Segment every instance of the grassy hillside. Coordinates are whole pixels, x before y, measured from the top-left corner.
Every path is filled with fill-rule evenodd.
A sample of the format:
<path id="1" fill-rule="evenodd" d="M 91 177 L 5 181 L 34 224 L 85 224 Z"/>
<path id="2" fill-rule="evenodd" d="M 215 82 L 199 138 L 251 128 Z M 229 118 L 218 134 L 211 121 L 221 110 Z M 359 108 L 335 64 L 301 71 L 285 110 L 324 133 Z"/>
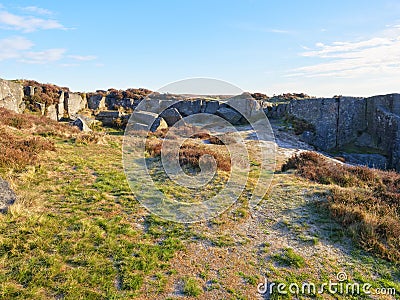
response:
<path id="1" fill-rule="evenodd" d="M 0 142 L 3 148 L 0 169 L 1 177 L 11 182 L 19 198 L 6 214 L 0 214 L 0 299 L 262 299 L 257 290 L 257 284 L 264 281 L 264 275 L 274 282 L 295 283 L 310 281 L 320 284 L 335 279 L 338 272 L 346 272 L 349 280 L 363 283 L 368 282 L 374 287 L 396 288 L 400 292 L 400 274 L 396 259 L 381 259 L 373 249 L 359 247 L 354 243 L 349 224 L 332 215 L 325 205 L 332 196 L 332 189 L 339 189 L 337 182 L 311 181 L 293 171 L 276 172 L 271 189 L 256 211 L 249 211 L 246 205 L 246 193 L 223 216 L 198 224 L 186 225 L 168 222 L 150 214 L 137 202 L 126 181 L 121 162 L 122 132 L 83 134 L 65 125 L 29 115 L 18 115 L 1 110 L 0 127 L 4 138 Z M 299 298 L 350 299 L 349 295 L 324 295 L 299 296 Z M 290 299 L 292 296 L 273 294 L 272 299 Z M 352 298 L 371 298 L 367 294 Z M 12 155 L 3 149 L 12 149 Z M 257 170 L 257 162 L 251 167 Z"/>

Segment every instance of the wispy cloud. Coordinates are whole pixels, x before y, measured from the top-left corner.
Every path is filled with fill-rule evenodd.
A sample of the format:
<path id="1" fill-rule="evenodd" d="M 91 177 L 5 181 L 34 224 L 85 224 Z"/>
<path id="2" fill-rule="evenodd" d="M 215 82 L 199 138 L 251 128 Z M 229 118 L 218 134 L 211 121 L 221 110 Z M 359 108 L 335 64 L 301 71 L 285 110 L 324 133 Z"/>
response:
<path id="1" fill-rule="evenodd" d="M 80 61 L 89 61 L 97 59 L 97 57 L 92 55 L 68 55 L 69 58 Z"/>
<path id="2" fill-rule="evenodd" d="M 22 51 L 30 49 L 33 45 L 33 43 L 29 40 L 23 37 L 15 36 L 16 37 L 11 37 L 0 40 L 0 61 L 9 59 L 13 59 L 18 58 L 22 56 Z"/>
<path id="3" fill-rule="evenodd" d="M 20 8 L 24 11 L 40 15 L 53 15 L 53 12 L 47 9 L 35 6 L 28 6 L 26 7 L 25 7 Z M 1 9 L 1 5 L 0 7 Z"/>
<path id="4" fill-rule="evenodd" d="M 21 62 L 33 64 L 43 64 L 51 62 L 59 61 L 63 58 L 66 51 L 66 49 L 61 48 L 58 48 L 54 49 L 49 49 L 42 51 L 35 51 L 37 52 L 32 51 L 24 53 L 23 57 L 24 58 L 19 61 Z"/>
<path id="5" fill-rule="evenodd" d="M 300 55 L 304 57 L 317 59 L 321 61 L 317 63 L 292 70 L 289 76 L 325 77 L 329 76 L 346 77 L 351 78 L 369 74 L 391 75 L 400 74 L 400 28 L 397 26 L 392 26 L 373 38 L 356 41 L 335 42 L 327 45 L 320 42 L 316 44 L 314 48 L 301 53 Z"/>
<path id="6" fill-rule="evenodd" d="M 61 48 L 56 48 L 46 49 L 39 51 L 35 51 L 33 42 L 21 36 L 16 36 L 7 38 L 3 39 L 0 39 L 0 61 L 9 60 L 15 60 L 19 62 L 33 64 L 43 64 L 55 62 L 59 62 L 64 66 L 75 66 L 77 61 L 90 61 L 96 59 L 97 57 L 89 55 L 86 56 L 82 55 L 67 55 L 67 49 Z M 68 59 L 73 59 L 75 62 L 68 62 Z"/>
<path id="7" fill-rule="evenodd" d="M 25 32 L 31 32 L 39 30 L 57 29 L 61 29 L 63 30 L 68 29 L 58 21 L 53 19 L 37 18 L 39 17 L 17 15 L 4 10 L 0 10 L 0 26 L 5 29 L 18 30 Z"/>

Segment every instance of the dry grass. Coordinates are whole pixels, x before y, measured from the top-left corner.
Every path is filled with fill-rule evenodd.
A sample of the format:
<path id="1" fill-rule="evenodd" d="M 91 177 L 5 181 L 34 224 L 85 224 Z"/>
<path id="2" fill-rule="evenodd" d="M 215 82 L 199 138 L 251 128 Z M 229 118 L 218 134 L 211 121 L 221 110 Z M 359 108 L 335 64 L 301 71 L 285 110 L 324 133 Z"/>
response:
<path id="1" fill-rule="evenodd" d="M 196 168 L 199 168 L 199 164 L 201 156 L 208 155 L 213 156 L 217 164 L 217 168 L 220 170 L 229 172 L 231 169 L 231 162 L 229 153 L 225 147 L 226 146 L 207 145 L 200 142 L 195 139 L 188 139 L 180 146 L 179 155 L 180 166 L 188 166 Z M 153 138 L 147 141 L 146 148 L 147 152 L 153 157 L 159 156 L 161 155 L 163 139 Z M 167 153 L 163 153 L 167 157 L 171 157 L 172 160 L 174 156 L 172 151 L 167 150 Z M 176 141 L 176 147 L 179 147 L 179 141 Z M 209 162 L 205 156 L 205 163 Z"/>
<path id="2" fill-rule="evenodd" d="M 282 167 L 282 172 L 291 169 L 296 169 L 298 174 L 310 180 L 325 184 L 333 184 L 327 205 L 333 218 L 337 220 L 351 232 L 355 240 L 366 250 L 374 253 L 381 257 L 397 263 L 400 261 L 400 174 L 394 172 L 377 170 L 364 167 L 356 167 L 338 164 L 329 160 L 323 156 L 314 152 L 304 152 L 291 158 Z"/>
<path id="3" fill-rule="evenodd" d="M 75 141 L 76 144 L 86 144 L 84 145 L 91 144 L 100 144 L 105 142 L 104 140 L 105 136 L 104 133 L 98 132 L 89 132 L 85 133 L 81 133 L 76 136 Z"/>

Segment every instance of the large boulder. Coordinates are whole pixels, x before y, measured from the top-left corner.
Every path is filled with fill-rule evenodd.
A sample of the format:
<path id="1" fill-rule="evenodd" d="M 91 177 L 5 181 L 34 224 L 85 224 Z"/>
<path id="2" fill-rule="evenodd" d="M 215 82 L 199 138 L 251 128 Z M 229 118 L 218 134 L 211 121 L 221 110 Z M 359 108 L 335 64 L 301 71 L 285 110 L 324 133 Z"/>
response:
<path id="1" fill-rule="evenodd" d="M 263 111 L 259 101 L 255 100 L 249 93 L 243 93 L 243 94 L 230 98 L 228 102 L 225 103 L 235 109 L 243 115 L 250 119 L 256 116 L 259 116 L 259 113 Z"/>
<path id="2" fill-rule="evenodd" d="M 218 110 L 220 108 L 220 104 L 219 101 L 215 100 L 204 100 L 201 107 L 201 111 L 202 113 L 215 114 Z"/>
<path id="3" fill-rule="evenodd" d="M 108 126 L 113 126 L 116 119 L 120 118 L 124 115 L 121 112 L 117 111 L 101 111 L 96 115 L 96 119 L 102 122 L 103 125 Z"/>
<path id="4" fill-rule="evenodd" d="M 0 178 L 0 211 L 3 212 L 7 210 L 8 206 L 12 205 L 15 201 L 16 200 L 16 196 L 14 192 L 10 187 L 8 182 Z"/>
<path id="5" fill-rule="evenodd" d="M 65 109 L 65 93 L 64 91 L 60 91 L 59 94 L 60 94 L 58 103 L 56 105 L 57 114 L 58 120 L 59 120 L 64 117 Z"/>
<path id="6" fill-rule="evenodd" d="M 24 95 L 23 86 L 20 84 L 16 83 L 6 80 L 0 79 L 0 107 L 3 107 L 18 113 L 22 113 L 25 108 L 25 104 L 23 100 Z"/>
<path id="7" fill-rule="evenodd" d="M 160 116 L 165 120 L 168 125 L 168 126 L 172 126 L 177 122 L 182 119 L 182 117 L 178 110 L 175 108 L 170 108 L 162 112 Z"/>
<path id="8" fill-rule="evenodd" d="M 87 103 L 85 99 L 80 94 L 76 93 L 66 92 L 64 95 L 64 101 L 65 105 L 64 107 L 70 117 L 72 117 L 78 113 L 81 110 L 87 107 Z"/>
<path id="9" fill-rule="evenodd" d="M 166 121 L 155 113 L 146 111 L 140 111 L 136 110 L 131 116 L 129 122 L 133 124 L 133 130 L 145 130 L 145 132 L 150 125 L 150 131 L 154 132 L 155 131 L 161 129 L 168 128 L 168 125 Z"/>
<path id="10" fill-rule="evenodd" d="M 77 127 L 82 131 L 84 132 L 88 132 L 92 131 L 89 127 L 84 118 L 80 117 L 79 117 L 74 121 L 72 122 L 72 126 L 73 125 Z"/>
<path id="11" fill-rule="evenodd" d="M 57 110 L 56 105 L 52 104 L 54 105 L 50 105 L 46 108 L 46 112 L 45 115 L 49 118 L 53 120 L 58 121 L 59 119 L 59 118 Z"/>
<path id="12" fill-rule="evenodd" d="M 226 107 L 222 107 L 218 109 L 216 113 L 217 115 L 223 118 L 229 122 L 234 125 L 239 124 L 239 122 L 242 117 L 242 115 L 234 109 Z"/>
<path id="13" fill-rule="evenodd" d="M 153 132 L 158 131 L 156 130 L 164 129 L 168 128 L 168 124 L 166 122 L 162 117 L 158 117 L 154 122 L 151 127 L 150 130 Z"/>
<path id="14" fill-rule="evenodd" d="M 194 100 L 183 100 L 178 102 L 173 105 L 173 107 L 177 109 L 181 115 L 185 117 L 191 115 L 196 114 L 201 112 L 202 102 L 202 100 L 201 99 L 198 99 Z"/>
<path id="15" fill-rule="evenodd" d="M 99 94 L 96 94 L 89 97 L 88 102 L 88 108 L 91 109 L 95 110 L 105 108 L 106 106 L 106 99 L 103 95 Z"/>

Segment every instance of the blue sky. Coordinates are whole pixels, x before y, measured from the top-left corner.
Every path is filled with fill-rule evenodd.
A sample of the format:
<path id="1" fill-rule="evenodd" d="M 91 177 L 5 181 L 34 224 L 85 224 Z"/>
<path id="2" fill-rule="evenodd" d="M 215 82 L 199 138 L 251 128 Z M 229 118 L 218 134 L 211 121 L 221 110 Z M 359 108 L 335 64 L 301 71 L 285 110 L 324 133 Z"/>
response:
<path id="1" fill-rule="evenodd" d="M 270 95 L 285 92 L 303 92 L 318 96 L 332 96 L 336 94 L 362 96 L 400 92 L 400 1 L 259 1 L 255 0 L 231 1 L 109 1 L 105 3 L 90 1 L 0 1 L 0 77 L 8 79 L 25 78 L 67 86 L 76 91 L 91 91 L 96 89 L 142 87 L 156 90 L 173 81 L 194 77 L 207 77 L 225 80 L 247 91 L 260 91 Z"/>

